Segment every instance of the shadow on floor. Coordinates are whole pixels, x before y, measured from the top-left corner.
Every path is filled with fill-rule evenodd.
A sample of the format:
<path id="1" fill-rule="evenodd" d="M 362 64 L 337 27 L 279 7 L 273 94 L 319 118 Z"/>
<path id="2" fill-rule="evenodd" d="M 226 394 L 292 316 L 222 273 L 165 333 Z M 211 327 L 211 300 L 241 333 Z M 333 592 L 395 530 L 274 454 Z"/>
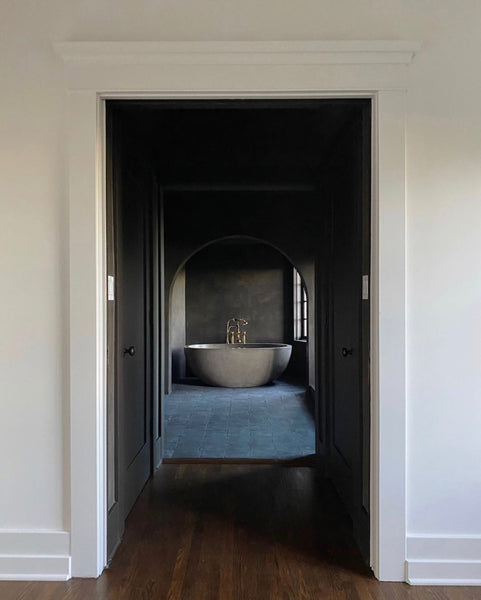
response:
<path id="1" fill-rule="evenodd" d="M 214 391 L 219 389 L 218 386 L 209 385 L 203 382 L 199 379 L 195 377 L 185 377 L 183 378 L 178 378 L 173 382 L 175 386 L 175 384 L 196 386 L 201 387 L 208 389 L 212 389 Z M 257 389 L 274 387 L 276 385 L 275 382 L 270 382 L 262 386 L 259 386 Z M 238 389 L 249 389 L 247 388 L 235 388 Z M 230 388 L 220 388 L 221 389 L 232 389 Z"/>
<path id="2" fill-rule="evenodd" d="M 215 528 L 218 534 L 226 530 L 231 530 L 239 541 L 247 544 L 253 551 L 284 547 L 311 564 L 333 565 L 364 576 L 371 576 L 371 571 L 364 563 L 359 552 L 352 539 L 351 522 L 331 484 L 326 480 L 320 477 L 316 469 L 303 467 L 286 468 L 281 466 L 223 465 L 165 465 L 160 468 L 150 486 L 145 492 L 150 503 L 158 504 L 159 511 L 172 510 L 185 515 L 193 515 L 199 529 L 204 531 L 209 527 Z M 166 469 L 181 469 L 175 478 L 169 477 Z"/>

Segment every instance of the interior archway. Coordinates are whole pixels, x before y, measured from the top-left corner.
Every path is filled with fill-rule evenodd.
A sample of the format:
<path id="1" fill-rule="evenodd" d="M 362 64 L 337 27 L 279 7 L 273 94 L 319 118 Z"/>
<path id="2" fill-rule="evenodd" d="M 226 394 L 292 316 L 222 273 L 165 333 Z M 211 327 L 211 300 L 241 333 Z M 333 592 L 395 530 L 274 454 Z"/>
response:
<path id="1" fill-rule="evenodd" d="M 176 348 L 172 338 L 180 339 L 172 327 L 173 320 L 178 318 L 179 301 L 182 305 L 182 294 L 180 289 L 184 284 L 186 266 L 197 257 L 213 247 L 243 247 L 271 249 L 271 257 L 277 255 L 284 261 L 284 289 L 285 311 L 283 333 L 279 336 L 279 323 L 277 329 L 277 337 L 269 334 L 263 338 L 262 334 L 263 328 L 260 335 L 255 335 L 253 340 L 249 334 L 249 340 L 260 342 L 296 340 L 302 342 L 303 352 L 295 348 L 291 361 L 296 363 L 300 379 L 301 361 L 308 365 L 309 356 L 307 349 L 310 343 L 308 334 L 307 311 L 311 291 L 306 280 L 301 266 L 293 261 L 286 252 L 271 242 L 254 236 L 242 235 L 232 235 L 214 239 L 204 244 L 187 254 L 178 266 L 172 279 L 168 284 L 167 305 L 167 353 L 170 358 L 167 367 L 169 380 L 167 390 L 170 391 L 172 382 L 178 371 L 178 367 L 175 363 L 174 353 L 182 363 L 183 357 L 183 343 Z M 301 289 L 299 303 L 305 296 L 305 331 L 296 336 L 296 319 L 301 318 L 300 311 L 296 310 L 294 286 L 296 278 L 300 281 Z M 215 337 L 210 334 L 210 341 L 222 342 L 222 336 Z M 263 303 L 267 302 L 265 294 L 259 294 L 258 300 Z M 196 343 L 203 343 L 199 338 Z M 241 312 L 243 307 L 238 307 Z"/>

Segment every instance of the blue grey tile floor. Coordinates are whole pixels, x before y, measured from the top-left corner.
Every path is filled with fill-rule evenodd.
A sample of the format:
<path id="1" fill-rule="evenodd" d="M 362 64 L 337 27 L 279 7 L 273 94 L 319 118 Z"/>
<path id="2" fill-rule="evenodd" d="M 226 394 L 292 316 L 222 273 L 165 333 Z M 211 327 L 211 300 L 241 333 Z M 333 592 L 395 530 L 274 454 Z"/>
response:
<path id="1" fill-rule="evenodd" d="M 313 454 L 315 450 L 315 426 L 313 416 L 313 407 L 309 407 L 305 386 L 279 381 L 258 388 L 223 388 L 206 386 L 195 380 L 188 383 L 174 384 L 172 393 L 165 397 L 164 408 L 164 458 L 254 458 L 287 459 Z"/>

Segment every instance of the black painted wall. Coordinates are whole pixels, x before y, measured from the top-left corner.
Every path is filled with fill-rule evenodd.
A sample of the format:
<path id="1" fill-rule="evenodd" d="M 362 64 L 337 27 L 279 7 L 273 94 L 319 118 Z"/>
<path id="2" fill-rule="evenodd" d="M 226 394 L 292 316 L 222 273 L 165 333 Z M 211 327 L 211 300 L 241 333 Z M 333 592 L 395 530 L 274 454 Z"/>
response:
<path id="1" fill-rule="evenodd" d="M 224 343 L 226 338 L 226 321 L 232 317 L 243 317 L 249 322 L 246 328 L 248 342 L 290 342 L 291 287 L 287 287 L 292 279 L 292 267 L 280 253 L 270 246 L 256 243 L 216 243 L 202 250 L 186 263 L 186 344 L 201 343 Z"/>

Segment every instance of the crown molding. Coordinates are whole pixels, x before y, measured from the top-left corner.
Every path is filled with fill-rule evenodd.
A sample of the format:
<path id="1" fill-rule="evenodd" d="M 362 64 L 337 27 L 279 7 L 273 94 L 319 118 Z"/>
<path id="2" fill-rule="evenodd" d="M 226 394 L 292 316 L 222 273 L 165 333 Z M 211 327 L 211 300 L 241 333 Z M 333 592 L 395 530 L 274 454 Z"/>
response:
<path id="1" fill-rule="evenodd" d="M 422 43 L 414 41 L 385 41 L 381 40 L 367 41 L 351 41 L 247 41 L 171 42 L 162 41 L 158 42 L 62 42 L 54 43 L 54 49 L 67 65 L 93 64 L 127 65 L 138 64 L 175 64 L 280 65 L 343 65 L 374 64 L 409 65 Z"/>

